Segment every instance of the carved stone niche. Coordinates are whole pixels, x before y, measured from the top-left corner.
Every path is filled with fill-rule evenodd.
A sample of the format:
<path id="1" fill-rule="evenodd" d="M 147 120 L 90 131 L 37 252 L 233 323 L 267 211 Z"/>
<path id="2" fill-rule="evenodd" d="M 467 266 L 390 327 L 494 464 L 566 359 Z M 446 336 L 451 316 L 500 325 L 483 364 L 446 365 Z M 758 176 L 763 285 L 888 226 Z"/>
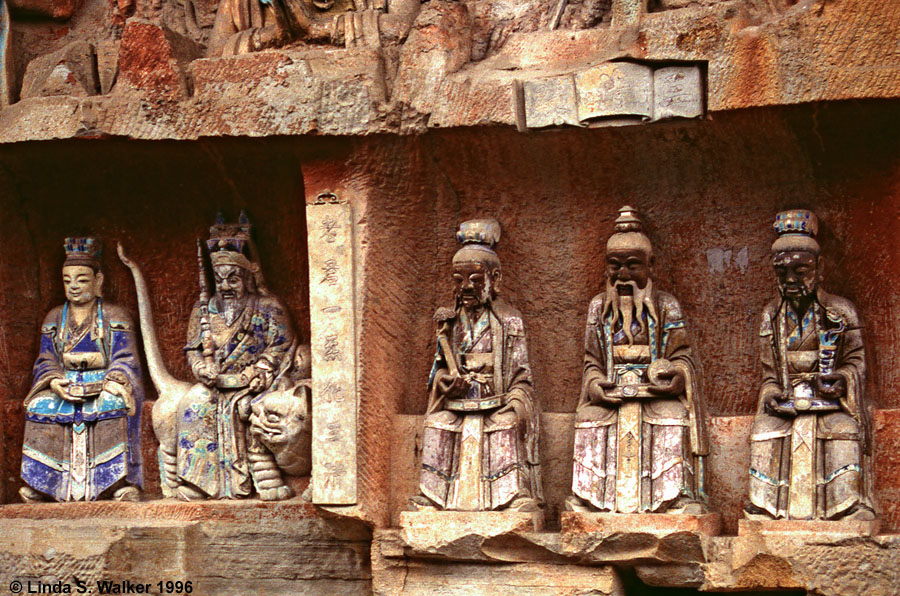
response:
<path id="1" fill-rule="evenodd" d="M 370 594 L 371 588 L 370 557 L 371 531 L 363 521 L 324 512 L 308 501 L 316 491 L 310 489 L 313 398 L 309 349 L 299 348 L 292 369 L 246 412 L 247 440 L 255 436 L 269 452 L 295 497 L 268 503 L 255 498 L 185 502 L 164 498 L 152 419 L 165 397 L 153 390 L 156 372 L 144 378 L 147 394 L 142 418 L 143 500 L 137 503 L 101 502 L 23 504 L 17 498 L 24 412 L 22 406 L 37 349 L 35 337 L 45 310 L 61 299 L 59 240 L 66 230 L 88 230 L 106 242 L 103 267 L 107 275 L 105 298 L 138 313 L 138 297 L 131 274 L 115 257 L 116 240 L 124 242 L 127 257 L 140 265 L 149 290 L 140 297 L 155 315 L 156 326 L 144 328 L 144 340 L 152 335 L 158 354 L 145 360 L 155 366 L 165 362 L 173 379 L 192 379 L 184 349 L 192 310 L 199 294 L 196 238 L 209 238 L 209 226 L 223 195 L 253 197 L 250 214 L 256 227 L 252 233 L 268 292 L 282 299 L 285 311 L 292 315 L 298 340 L 308 345 L 311 339 L 307 281 L 310 277 L 306 214 L 284 198 L 302 193 L 295 173 L 304 150 L 298 146 L 273 164 L 269 150 L 208 145 L 210 153 L 174 146 L 165 156 L 153 149 L 135 152 L 129 143 L 98 143 L 94 156 L 85 163 L 77 151 L 53 167 L 73 184 L 66 195 L 32 177 L 46 166 L 44 150 L 16 154 L 25 159 L 14 175 L 33 180 L 20 191 L 2 174 L 3 246 L 10 254 L 0 265 L 6 275 L 15 267 L 30 279 L 17 294 L 7 294 L 0 304 L 0 328 L 16 337 L 20 350 L 2 355 L 3 367 L 17 371 L 0 394 L 2 454 L 0 481 L 0 575 L 7 586 L 12 579 L 53 577 L 68 583 L 122 578 L 154 582 L 162 571 L 167 578 L 193 581 L 193 593 L 214 594 L 257 592 Z M 87 181 L 96 159 L 105 163 L 105 192 Z M 27 220 L 43 230 L 35 243 L 22 242 Z M 136 184 L 146 172 L 164 165 L 168 176 Z M 345 462 L 348 477 L 354 481 L 357 471 L 350 453 Z M 346 402 L 355 411 L 355 390 L 347 389 Z M 330 335 L 328 324 L 312 335 L 313 340 Z M 246 577 L 238 588 L 233 578 Z M 327 469 L 319 478 L 332 479 Z M 352 350 L 342 364 L 352 362 Z"/>

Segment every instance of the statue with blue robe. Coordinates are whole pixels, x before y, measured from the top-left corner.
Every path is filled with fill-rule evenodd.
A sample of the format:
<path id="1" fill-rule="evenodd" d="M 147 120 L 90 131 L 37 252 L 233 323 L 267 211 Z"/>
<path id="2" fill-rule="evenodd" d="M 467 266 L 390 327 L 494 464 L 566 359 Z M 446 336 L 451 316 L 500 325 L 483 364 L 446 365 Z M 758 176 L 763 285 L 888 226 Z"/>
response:
<path id="1" fill-rule="evenodd" d="M 19 495 L 26 501 L 85 501 L 109 498 L 120 500 L 138 500 L 141 483 L 140 415 L 143 398 L 142 374 L 132 319 L 123 308 L 104 302 L 100 296 L 103 280 L 99 265 L 100 245 L 94 238 L 67 238 L 65 242 L 67 257 L 62 270 L 67 303 L 55 308 L 45 317 L 41 331 L 40 351 L 34 366 L 34 382 L 25 399 L 26 418 L 21 473 L 24 484 Z"/>

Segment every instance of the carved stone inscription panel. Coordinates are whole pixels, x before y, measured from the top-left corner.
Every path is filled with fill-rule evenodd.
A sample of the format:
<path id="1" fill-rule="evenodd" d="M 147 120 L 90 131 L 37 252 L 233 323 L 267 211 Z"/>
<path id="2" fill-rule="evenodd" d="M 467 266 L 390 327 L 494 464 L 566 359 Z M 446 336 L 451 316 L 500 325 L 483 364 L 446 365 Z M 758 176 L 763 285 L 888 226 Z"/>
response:
<path id="1" fill-rule="evenodd" d="M 307 217 L 309 252 L 312 371 L 313 396 L 312 483 L 312 502 L 319 504 L 344 505 L 355 504 L 357 500 L 356 472 L 357 468 L 356 448 L 357 410 L 356 385 L 356 339 L 354 299 L 354 273 L 351 210 L 349 204 L 330 203 L 307 205 Z"/>

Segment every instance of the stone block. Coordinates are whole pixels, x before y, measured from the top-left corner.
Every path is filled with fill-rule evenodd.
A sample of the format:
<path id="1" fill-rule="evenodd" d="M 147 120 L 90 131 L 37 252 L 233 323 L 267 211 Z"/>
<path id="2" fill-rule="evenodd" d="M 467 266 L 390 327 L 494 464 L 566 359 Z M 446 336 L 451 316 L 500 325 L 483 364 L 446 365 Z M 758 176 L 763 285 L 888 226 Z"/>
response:
<path id="1" fill-rule="evenodd" d="M 565 512 L 561 514 L 560 552 L 579 560 L 600 563 L 620 562 L 664 564 L 675 563 L 694 569 L 693 574 L 702 579 L 700 567 L 708 559 L 705 552 L 711 536 L 717 535 L 721 527 L 721 518 L 716 512 L 699 515 L 677 514 L 624 514 Z"/>
<path id="2" fill-rule="evenodd" d="M 75 41 L 57 51 L 34 59 L 27 66 L 21 90 L 21 98 L 60 96 L 86 97 L 98 94 L 101 90 L 96 63 L 95 51 L 93 45 L 84 41 Z"/>
<path id="3" fill-rule="evenodd" d="M 534 596 L 622 596 L 624 592 L 621 580 L 611 566 L 584 566 L 576 564 L 564 565 L 545 554 L 540 556 L 513 562 L 479 561 L 460 562 L 417 557 L 411 554 L 398 529 L 375 530 L 372 549 L 373 593 L 378 596 L 430 596 L 434 595 L 496 596 L 519 595 Z"/>
<path id="4" fill-rule="evenodd" d="M 139 18 L 132 18 L 127 21 L 122 34 L 118 65 L 119 82 L 127 89 L 137 90 L 143 95 L 152 99 L 173 100 L 183 99 L 191 94 L 192 84 L 187 74 L 187 63 L 201 55 L 200 48 L 191 40 L 159 24 Z"/>
<path id="5" fill-rule="evenodd" d="M 75 586 L 75 578 L 88 583 L 96 594 L 98 580 L 149 582 L 153 584 L 160 580 L 192 580 L 192 594 L 331 594 L 366 595 L 371 593 L 370 554 L 371 532 L 363 523 L 351 520 L 322 518 L 310 504 L 297 500 L 269 504 L 258 501 L 191 503 L 160 501 L 141 503 L 102 502 L 7 506 L 0 508 L 0 579 L 5 587 L 13 580 L 60 581 Z"/>
<path id="6" fill-rule="evenodd" d="M 424 4 L 401 51 L 397 78 L 392 95 L 393 100 L 409 106 L 421 113 L 432 113 L 436 107 L 440 85 L 447 76 L 457 71 L 470 60 L 471 52 L 471 19 L 466 4 L 441 0 Z"/>
<path id="7" fill-rule="evenodd" d="M 414 512 L 401 512 L 400 517 L 401 538 L 408 556 L 438 557 L 455 560 L 502 560 L 506 558 L 505 549 L 495 550 L 492 546 L 515 540 L 517 536 L 540 531 L 543 527 L 543 512 L 530 513 L 495 511 L 466 512 L 460 511 L 418 511 Z"/>
<path id="8" fill-rule="evenodd" d="M 876 528 L 877 522 L 783 521 L 757 521 L 741 520 L 739 524 L 739 535 L 735 538 L 719 538 L 720 543 L 710 550 L 710 559 L 705 570 L 706 579 L 703 590 L 756 590 L 802 588 L 812 593 L 833 596 L 844 596 L 850 594 L 894 594 L 900 582 L 900 535 L 865 535 Z"/>

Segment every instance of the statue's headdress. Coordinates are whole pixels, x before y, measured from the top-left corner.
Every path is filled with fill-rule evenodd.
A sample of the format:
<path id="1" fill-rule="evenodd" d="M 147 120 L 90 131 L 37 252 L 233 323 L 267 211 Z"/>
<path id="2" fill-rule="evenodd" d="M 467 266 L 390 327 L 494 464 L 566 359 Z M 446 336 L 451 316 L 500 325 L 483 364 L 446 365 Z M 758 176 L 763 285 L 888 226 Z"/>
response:
<path id="1" fill-rule="evenodd" d="M 815 237 L 818 231 L 818 223 L 816 215 L 809 210 L 797 209 L 777 213 L 773 226 L 778 235 L 770 250 L 774 253 L 793 251 L 805 251 L 818 255 L 821 249 Z"/>
<path id="2" fill-rule="evenodd" d="M 90 237 L 67 237 L 64 242 L 64 246 L 66 254 L 66 259 L 63 266 L 86 266 L 92 268 L 95 272 L 100 270 L 100 257 L 102 253 L 101 243 L 97 239 Z"/>
<path id="3" fill-rule="evenodd" d="M 257 252 L 251 236 L 251 225 L 246 214 L 242 211 L 239 218 L 238 223 L 225 223 L 222 213 L 217 214 L 216 223 L 210 227 L 210 237 L 207 243 L 211 263 L 213 267 L 220 265 L 231 265 L 239 267 L 252 273 L 259 293 L 267 293 L 262 275 Z"/>
<path id="4" fill-rule="evenodd" d="M 636 209 L 626 205 L 619 209 L 619 215 L 615 223 L 615 232 L 608 240 L 606 250 L 622 250 L 641 249 L 648 257 L 652 256 L 652 246 L 648 237 L 643 233 L 641 221 L 638 217 Z"/>
<path id="5" fill-rule="evenodd" d="M 500 267 L 499 258 L 494 250 L 494 246 L 499 242 L 501 234 L 500 224 L 495 218 L 469 220 L 460 224 L 459 229 L 456 235 L 458 241 L 463 245 L 456 253 L 453 258 L 453 262 L 478 262 L 487 263 L 495 267 Z"/>

